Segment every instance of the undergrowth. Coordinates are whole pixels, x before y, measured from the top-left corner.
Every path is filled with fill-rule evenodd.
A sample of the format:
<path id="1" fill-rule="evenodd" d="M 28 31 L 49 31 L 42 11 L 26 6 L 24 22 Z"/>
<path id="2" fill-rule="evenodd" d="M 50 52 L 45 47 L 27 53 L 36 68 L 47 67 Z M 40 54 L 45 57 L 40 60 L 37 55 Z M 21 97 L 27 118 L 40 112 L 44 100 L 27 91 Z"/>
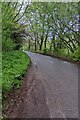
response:
<path id="1" fill-rule="evenodd" d="M 13 91 L 13 89 L 18 88 L 19 88 L 22 82 L 22 78 L 27 70 L 30 63 L 30 60 L 26 53 L 24 53 L 20 51 L 10 51 L 8 52 L 3 52 L 2 57 L 2 75 L 3 73 L 2 78 L 2 86 L 3 90 L 2 88 L 3 96 L 6 92 L 7 93 L 11 91 Z"/>

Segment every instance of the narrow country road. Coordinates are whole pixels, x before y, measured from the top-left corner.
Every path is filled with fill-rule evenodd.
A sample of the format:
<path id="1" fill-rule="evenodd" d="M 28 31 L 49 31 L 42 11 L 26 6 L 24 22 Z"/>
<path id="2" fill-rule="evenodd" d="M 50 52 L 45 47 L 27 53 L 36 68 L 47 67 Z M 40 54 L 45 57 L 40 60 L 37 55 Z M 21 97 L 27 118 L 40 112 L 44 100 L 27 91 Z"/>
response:
<path id="1" fill-rule="evenodd" d="M 50 118 L 78 118 L 78 65 L 67 62 L 54 58 L 46 56 L 41 55 L 39 54 L 28 52 L 26 53 L 29 55 L 36 70 L 39 74 L 38 74 L 41 81 L 43 85 L 45 90 L 46 102 L 47 105 L 49 109 Z M 38 119 L 38 116 L 37 117 Z"/>

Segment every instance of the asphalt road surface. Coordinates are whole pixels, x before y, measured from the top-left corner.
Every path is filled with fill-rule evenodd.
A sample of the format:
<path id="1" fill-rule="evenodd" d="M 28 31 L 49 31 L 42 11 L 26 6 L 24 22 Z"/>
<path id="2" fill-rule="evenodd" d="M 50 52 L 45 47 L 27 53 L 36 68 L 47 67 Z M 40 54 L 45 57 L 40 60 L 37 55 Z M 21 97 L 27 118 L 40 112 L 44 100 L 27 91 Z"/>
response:
<path id="1" fill-rule="evenodd" d="M 45 90 L 46 99 L 46 103 L 49 109 L 50 114 L 50 118 L 78 118 L 78 65 L 74 64 L 64 61 L 54 58 L 38 54 L 29 52 L 26 53 L 31 57 L 32 62 L 37 70 L 39 72 L 42 79 L 41 80 Z"/>

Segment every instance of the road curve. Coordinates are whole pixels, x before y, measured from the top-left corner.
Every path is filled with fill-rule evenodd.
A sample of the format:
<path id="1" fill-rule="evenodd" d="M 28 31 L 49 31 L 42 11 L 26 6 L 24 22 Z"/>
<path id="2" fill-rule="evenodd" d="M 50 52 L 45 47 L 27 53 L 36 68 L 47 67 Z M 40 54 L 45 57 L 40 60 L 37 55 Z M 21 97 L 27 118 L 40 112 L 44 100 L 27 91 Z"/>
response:
<path id="1" fill-rule="evenodd" d="M 42 79 L 41 80 L 43 84 L 45 90 L 46 98 L 46 102 L 49 109 L 50 114 L 50 118 L 78 118 L 78 65 L 67 62 L 54 58 L 46 56 L 40 54 L 32 53 L 27 51 L 27 53 L 30 57 L 32 61 L 38 72 L 39 72 Z"/>

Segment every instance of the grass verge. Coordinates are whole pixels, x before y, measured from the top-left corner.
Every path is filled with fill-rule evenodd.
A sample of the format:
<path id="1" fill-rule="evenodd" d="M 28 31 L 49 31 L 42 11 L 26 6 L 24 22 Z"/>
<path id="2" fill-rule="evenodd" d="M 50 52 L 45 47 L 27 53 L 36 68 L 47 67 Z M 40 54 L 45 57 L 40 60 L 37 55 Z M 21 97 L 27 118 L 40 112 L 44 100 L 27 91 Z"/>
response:
<path id="1" fill-rule="evenodd" d="M 21 85 L 22 81 L 22 77 L 26 74 L 25 73 L 27 70 L 30 63 L 30 59 L 27 54 L 20 51 L 11 51 L 7 52 L 3 52 L 2 57 L 2 74 L 3 72 L 2 79 L 2 87 L 3 97 L 7 97 L 4 95 L 9 92 L 15 90 L 13 89 L 18 89 Z"/>

